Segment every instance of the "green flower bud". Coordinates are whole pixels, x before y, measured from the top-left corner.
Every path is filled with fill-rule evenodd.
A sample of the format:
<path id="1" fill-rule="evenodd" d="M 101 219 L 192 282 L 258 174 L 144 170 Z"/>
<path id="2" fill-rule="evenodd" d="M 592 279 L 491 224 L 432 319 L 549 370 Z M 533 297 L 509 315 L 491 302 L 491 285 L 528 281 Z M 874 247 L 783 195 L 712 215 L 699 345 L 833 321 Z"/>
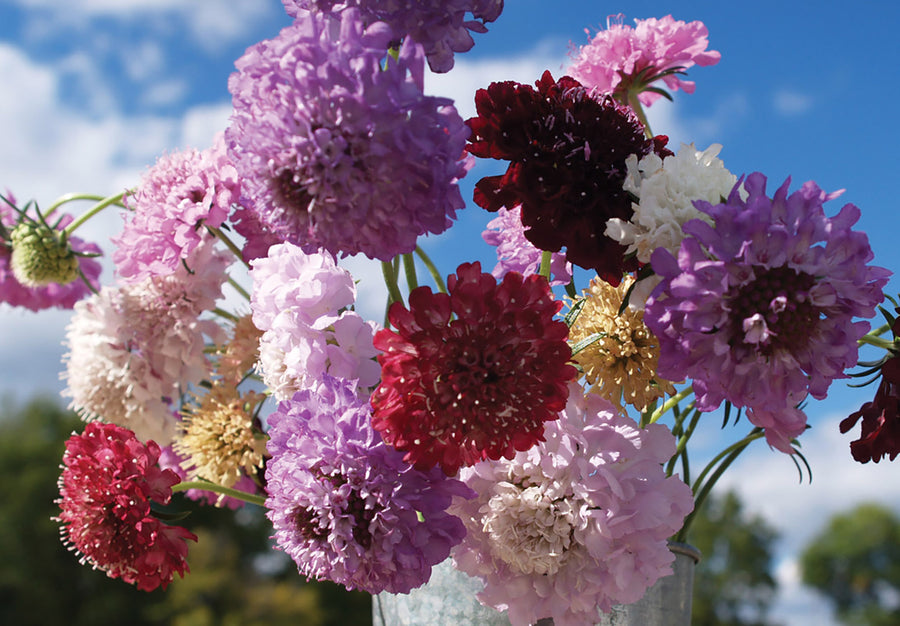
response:
<path id="1" fill-rule="evenodd" d="M 42 287 L 53 283 L 68 284 L 79 278 L 77 257 L 69 245 L 65 233 L 53 229 L 41 223 L 28 220 L 21 223 L 13 229 L 10 238 L 12 250 L 10 265 L 17 280 L 26 287 Z"/>

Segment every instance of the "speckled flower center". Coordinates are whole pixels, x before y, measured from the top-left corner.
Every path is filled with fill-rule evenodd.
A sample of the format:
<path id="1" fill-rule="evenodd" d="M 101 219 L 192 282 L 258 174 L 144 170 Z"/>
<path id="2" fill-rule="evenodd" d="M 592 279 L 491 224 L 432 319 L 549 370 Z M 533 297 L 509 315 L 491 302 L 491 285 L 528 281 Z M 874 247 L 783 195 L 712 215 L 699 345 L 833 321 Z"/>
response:
<path id="1" fill-rule="evenodd" d="M 785 266 L 774 268 L 753 265 L 754 280 L 741 285 L 733 294 L 728 295 L 732 321 L 735 327 L 731 344 L 756 344 L 762 354 L 771 354 L 777 348 L 793 352 L 808 340 L 808 333 L 819 316 L 819 312 L 808 299 L 808 292 L 815 282 L 814 277 Z M 766 336 L 758 342 L 748 341 L 747 325 L 752 323 L 765 324 Z"/>
<path id="2" fill-rule="evenodd" d="M 309 209 L 309 206 L 313 199 L 306 189 L 301 183 L 297 181 L 298 176 L 290 169 L 284 168 L 277 176 L 274 180 L 274 188 L 278 198 L 278 204 L 284 207 L 288 207 L 304 213 Z"/>
<path id="3" fill-rule="evenodd" d="M 372 537 L 369 527 L 375 515 L 375 510 L 366 507 L 366 501 L 360 494 L 358 489 L 352 487 L 342 511 L 333 513 L 340 513 L 353 518 L 352 529 L 353 540 L 364 549 L 368 550 L 372 544 Z M 306 508 L 297 506 L 292 513 L 293 522 L 296 529 L 305 539 L 310 540 L 326 539 L 329 534 L 329 529 L 322 527 L 319 523 L 320 513 L 314 508 Z M 336 491 L 348 481 L 340 474 L 329 476 L 321 475 L 319 479 L 329 482 Z"/>

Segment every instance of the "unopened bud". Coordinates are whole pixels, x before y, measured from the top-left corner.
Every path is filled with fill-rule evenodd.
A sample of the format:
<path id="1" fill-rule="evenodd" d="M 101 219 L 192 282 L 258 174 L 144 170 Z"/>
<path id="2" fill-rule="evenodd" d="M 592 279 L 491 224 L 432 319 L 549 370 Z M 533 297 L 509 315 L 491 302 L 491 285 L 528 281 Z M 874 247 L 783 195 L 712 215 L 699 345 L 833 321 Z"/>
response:
<path id="1" fill-rule="evenodd" d="M 42 287 L 53 283 L 68 284 L 78 279 L 78 259 L 69 245 L 65 234 L 34 221 L 24 221 L 13 229 L 10 238 L 12 250 L 10 265 L 17 280 L 26 287 Z"/>

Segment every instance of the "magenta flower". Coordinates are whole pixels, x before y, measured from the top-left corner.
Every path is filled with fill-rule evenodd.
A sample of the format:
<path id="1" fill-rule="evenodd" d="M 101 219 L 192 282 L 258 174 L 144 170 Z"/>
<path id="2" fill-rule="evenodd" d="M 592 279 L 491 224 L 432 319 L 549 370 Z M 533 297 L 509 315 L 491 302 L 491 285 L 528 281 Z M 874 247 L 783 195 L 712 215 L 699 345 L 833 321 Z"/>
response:
<path id="1" fill-rule="evenodd" d="M 374 346 L 383 352 L 378 358 L 382 367 L 381 384 L 371 396 L 373 426 L 390 445 L 407 453 L 404 460 L 422 469 L 439 464 L 448 475 L 454 475 L 460 467 L 486 459 L 508 458 L 542 440 L 545 421 L 554 420 L 566 404 L 567 385 L 577 374 L 570 362 L 571 350 L 566 342 L 568 327 L 554 317 L 563 304 L 553 298 L 546 278 L 507 273 L 500 284 L 477 263 L 465 263 L 447 281 L 449 294 L 433 293 L 428 286 L 412 290 L 408 309 L 396 302 L 389 309 L 389 320 L 396 330 L 384 329 L 375 334 Z"/>
<path id="2" fill-rule="evenodd" d="M 92 289 L 100 289 L 99 279 L 102 269 L 100 263 L 89 257 L 78 257 L 78 269 L 84 277 L 64 285 L 53 283 L 43 286 L 29 286 L 22 283 L 15 275 L 11 265 L 13 252 L 9 241 L 3 236 L 3 231 L 10 233 L 23 218 L 15 208 L 15 198 L 8 193 L 5 199 L 0 198 L 0 303 L 4 302 L 14 307 L 24 307 L 34 312 L 50 308 L 58 308 L 71 309 L 80 300 L 90 294 Z M 75 253 L 95 255 L 102 253 L 96 244 L 85 242 L 78 237 L 70 236 L 67 244 Z M 70 214 L 53 219 L 48 218 L 49 223 L 58 231 L 64 230 L 74 219 Z M 38 218 L 34 210 L 28 210 L 26 219 Z"/>
<path id="3" fill-rule="evenodd" d="M 694 93 L 695 83 L 682 79 L 674 70 L 683 71 L 695 65 L 706 66 L 717 64 L 721 57 L 720 52 L 708 50 L 707 27 L 700 21 L 685 22 L 673 19 L 670 15 L 659 19 L 635 20 L 635 28 L 616 23 L 608 23 L 607 29 L 599 31 L 588 44 L 580 47 L 568 72 L 585 85 L 601 92 L 624 96 L 623 101 L 627 101 L 629 94 L 635 94 L 644 105 L 651 105 L 662 95 L 655 82 L 662 80 L 669 89 Z"/>
<path id="4" fill-rule="evenodd" d="M 672 556 L 666 539 L 678 530 L 693 507 L 691 489 L 676 476 L 667 477 L 661 465 L 675 452 L 675 439 L 666 427 L 656 424 L 641 429 L 606 400 L 592 394 L 585 398 L 580 387 L 572 384 L 568 405 L 559 420 L 546 424 L 546 441 L 508 460 L 486 461 L 461 470 L 460 476 L 478 495 L 469 501 L 456 501 L 451 509 L 466 525 L 466 538 L 452 553 L 457 569 L 483 580 L 486 586 L 478 596 L 482 602 L 499 610 L 506 610 L 513 626 L 534 624 L 541 618 L 551 618 L 559 626 L 600 623 L 599 611 L 609 611 L 613 604 L 636 602 L 657 579 L 671 573 Z"/>
<path id="5" fill-rule="evenodd" d="M 885 269 L 867 264 L 874 258 L 865 233 L 850 229 L 861 213 L 849 203 L 833 218 L 824 217 L 823 203 L 832 198 L 811 181 L 789 195 L 787 180 L 770 200 L 765 194 L 766 178 L 757 172 L 737 184 L 726 202 L 715 206 L 699 200 L 695 205 L 714 220 L 712 226 L 701 220 L 687 221 L 677 260 L 663 248 L 652 254 L 653 269 L 663 279 L 647 303 L 643 320 L 660 341 L 659 375 L 670 380 L 692 378 L 698 409 L 711 412 L 726 400 L 737 406 L 747 407 L 750 422 L 765 428 L 768 442 L 780 450 L 791 453 L 790 440 L 804 431 L 806 418 L 796 407 L 808 394 L 822 400 L 832 380 L 846 377 L 845 370 L 857 364 L 857 340 L 869 330 L 869 323 L 852 319 L 872 317 L 890 273 Z M 748 197 L 741 198 L 741 183 Z"/>
<path id="6" fill-rule="evenodd" d="M 112 578 L 119 578 L 145 591 L 167 587 L 176 573 L 182 576 L 189 569 L 185 559 L 188 551 L 186 540 L 197 540 L 196 536 L 183 528 L 163 523 L 152 515 L 151 503 L 166 504 L 171 500 L 171 487 L 181 481 L 176 473 L 157 467 L 161 448 L 154 442 L 140 443 L 130 430 L 112 424 L 88 423 L 82 434 L 73 434 L 66 443 L 62 474 L 59 480 L 60 496 L 57 502 L 62 510 L 57 520 L 62 523 L 62 540 L 81 554 L 83 560 L 104 571 Z"/>
<path id="7" fill-rule="evenodd" d="M 410 38 L 423 46 L 430 68 L 436 72 L 447 72 L 454 66 L 454 53 L 469 51 L 475 43 L 470 32 L 487 33 L 485 24 L 497 20 L 503 8 L 503 0 L 406 0 L 387 2 L 379 0 L 282 0 L 287 13 L 295 18 L 301 16 L 303 10 L 316 12 L 335 13 L 351 8 L 357 8 L 366 26 L 378 21 L 384 22 L 390 26 L 398 40 Z"/>
<path id="8" fill-rule="evenodd" d="M 163 156 L 144 176 L 135 191 L 125 196 L 123 202 L 130 211 L 125 214 L 125 225 L 121 234 L 111 239 L 117 247 L 113 254 L 118 274 L 129 282 L 138 282 L 148 277 L 173 274 L 203 241 L 211 238 L 205 227 L 218 228 L 223 224 L 240 198 L 240 184 L 236 170 L 228 159 L 223 138 L 220 134 L 212 148 L 203 151 L 189 150 Z"/>
<path id="9" fill-rule="evenodd" d="M 402 454 L 385 445 L 370 424 L 370 406 L 359 398 L 353 384 L 326 375 L 317 387 L 297 392 L 291 400 L 282 402 L 268 420 L 271 438 L 267 447 L 272 456 L 266 467 L 268 517 L 274 525 L 277 546 L 291 556 L 302 574 L 318 579 L 329 579 L 350 589 L 359 589 L 372 593 L 406 593 L 429 580 L 432 566 L 448 558 L 451 548 L 461 540 L 465 531 L 459 519 L 445 512 L 454 497 L 471 497 L 471 493 L 459 480 L 448 478 L 437 467 L 423 472 L 411 468 L 402 460 Z"/>
<path id="10" fill-rule="evenodd" d="M 274 241 L 290 241 L 310 253 L 323 248 L 335 255 L 363 254 L 383 261 L 414 250 L 419 235 L 444 232 L 464 204 L 456 181 L 467 173 L 463 154 L 468 131 L 449 99 L 425 96 L 422 91 L 424 64 L 421 48 L 409 40 L 382 66 L 391 37 L 390 29 L 378 22 L 365 30 L 356 10 L 342 12 L 340 24 L 322 13 L 303 16 L 273 39 L 252 46 L 236 63 L 237 71 L 228 80 L 235 110 L 226 137 L 240 176 L 246 207 L 237 213 L 238 231 L 247 238 L 246 256 L 256 257 Z"/>

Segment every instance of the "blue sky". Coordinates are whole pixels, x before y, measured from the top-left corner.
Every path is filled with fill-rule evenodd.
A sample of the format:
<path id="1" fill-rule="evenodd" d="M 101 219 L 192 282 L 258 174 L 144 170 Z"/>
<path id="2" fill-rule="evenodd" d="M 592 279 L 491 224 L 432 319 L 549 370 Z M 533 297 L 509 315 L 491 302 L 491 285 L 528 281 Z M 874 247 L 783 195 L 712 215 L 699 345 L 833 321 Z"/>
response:
<path id="1" fill-rule="evenodd" d="M 736 174 L 760 171 L 770 178 L 770 191 L 791 175 L 794 187 L 813 179 L 825 190 L 847 189 L 825 209 L 832 215 L 847 201 L 858 205 L 864 214 L 858 226 L 869 233 L 877 264 L 900 269 L 900 248 L 896 244 L 897 123 L 900 5 L 894 2 L 713 2 L 669 3 L 634 0 L 618 4 L 581 0 L 509 0 L 502 16 L 446 76 L 427 78 L 428 91 L 455 98 L 464 117 L 473 114 L 473 91 L 495 80 L 535 81 L 544 69 L 560 74 L 570 42 L 585 43 L 584 29 L 604 25 L 608 15 L 625 11 L 627 20 L 668 15 L 687 21 L 701 19 L 709 28 L 710 47 L 723 53 L 719 65 L 690 71 L 698 86 L 693 96 L 676 91 L 674 104 L 658 103 L 649 110 L 653 131 L 671 136 L 672 146 L 693 141 L 699 147 L 721 142 L 724 164 Z M 230 101 L 226 83 L 235 60 L 247 46 L 272 35 L 289 22 L 278 0 L 7 0 L 0 5 L 0 188 L 46 205 L 65 191 L 112 193 L 132 184 L 161 153 L 187 147 L 204 148 L 227 123 Z M 811 431 L 803 436 L 814 474 L 813 484 L 798 485 L 792 463 L 762 446 L 748 454 L 724 482 L 740 491 L 751 510 L 762 515 L 783 533 L 778 566 L 784 590 L 775 614 L 788 624 L 827 624 L 824 603 L 796 587 L 793 557 L 830 514 L 864 500 L 878 500 L 900 511 L 900 468 L 895 464 L 860 466 L 850 460 L 846 438 L 837 434 L 837 421 L 868 398 L 873 390 L 851 391 L 838 381 L 828 401 L 810 406 Z M 0 306 L 0 395 L 23 400 L 39 390 L 57 394 L 66 313 L 51 311 L 37 315 Z M 489 217 L 471 204 L 448 235 L 425 243 L 449 273 L 462 260 L 494 261 L 478 235 Z M 112 213 L 84 227 L 84 237 L 101 239 L 118 228 Z M 352 267 L 375 285 L 361 295 L 377 301 L 377 283 L 361 262 Z M 480 165 L 464 180 L 465 196 L 471 198 L 471 185 L 492 166 Z M 716 426 L 701 434 L 710 445 L 722 440 Z M 892 280 L 888 292 L 900 292 L 900 281 Z"/>

